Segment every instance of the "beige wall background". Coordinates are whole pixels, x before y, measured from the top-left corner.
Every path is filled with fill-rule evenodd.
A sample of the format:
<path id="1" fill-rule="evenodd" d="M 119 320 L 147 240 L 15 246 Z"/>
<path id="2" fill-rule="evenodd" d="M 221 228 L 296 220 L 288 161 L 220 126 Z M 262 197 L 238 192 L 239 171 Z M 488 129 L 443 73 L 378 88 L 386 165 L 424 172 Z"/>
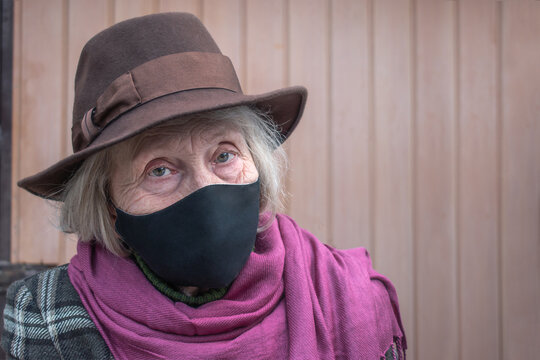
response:
<path id="1" fill-rule="evenodd" d="M 369 249 L 377 269 L 391 278 L 397 287 L 412 359 L 534 359 L 540 354 L 540 0 L 184 0 L 15 0 L 13 151 L 13 183 L 51 164 L 70 152 L 71 107 L 76 63 L 83 44 L 96 32 L 116 22 L 139 15 L 165 11 L 189 11 L 202 18 L 224 53 L 232 58 L 246 93 L 258 93 L 289 85 L 303 84 L 311 91 L 303 121 L 286 145 L 292 161 L 287 186 L 291 194 L 286 212 L 325 242 L 341 248 L 364 246 Z M 13 262 L 66 263 L 75 251 L 75 240 L 56 231 L 54 206 L 13 187 L 12 258 Z"/>

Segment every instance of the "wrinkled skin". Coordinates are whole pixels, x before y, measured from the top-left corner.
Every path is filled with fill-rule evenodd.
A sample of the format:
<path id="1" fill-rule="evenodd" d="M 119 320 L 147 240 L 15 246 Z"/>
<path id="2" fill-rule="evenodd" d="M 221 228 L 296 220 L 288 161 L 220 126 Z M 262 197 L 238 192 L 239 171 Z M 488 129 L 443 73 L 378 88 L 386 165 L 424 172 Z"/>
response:
<path id="1" fill-rule="evenodd" d="M 115 206 L 128 213 L 135 215 L 148 214 L 166 208 L 202 187 L 213 184 L 246 184 L 255 182 L 259 175 L 247 145 L 241 133 L 230 125 L 224 124 L 201 130 L 196 129 L 186 133 L 155 135 L 144 138 L 134 155 L 121 149 L 113 154 L 110 193 Z M 195 295 L 200 291 L 196 287 L 182 288 L 187 295 Z"/>

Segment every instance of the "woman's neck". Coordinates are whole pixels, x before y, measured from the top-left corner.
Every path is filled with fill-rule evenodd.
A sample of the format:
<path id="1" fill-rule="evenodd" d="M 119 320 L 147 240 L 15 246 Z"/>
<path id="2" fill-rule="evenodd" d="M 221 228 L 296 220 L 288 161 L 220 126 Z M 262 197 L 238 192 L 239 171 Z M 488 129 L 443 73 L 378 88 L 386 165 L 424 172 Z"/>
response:
<path id="1" fill-rule="evenodd" d="M 140 257 L 133 253 L 133 259 L 145 276 L 157 290 L 174 301 L 179 301 L 191 306 L 196 307 L 222 298 L 225 294 L 227 290 L 227 287 L 216 289 L 210 289 L 191 286 L 178 286 L 174 287 L 167 284 L 153 273 Z"/>
<path id="2" fill-rule="evenodd" d="M 184 287 L 178 287 L 178 290 L 182 292 L 184 294 L 192 297 L 203 294 L 205 292 L 204 289 L 202 289 L 198 287 L 191 286 L 188 286 Z"/>

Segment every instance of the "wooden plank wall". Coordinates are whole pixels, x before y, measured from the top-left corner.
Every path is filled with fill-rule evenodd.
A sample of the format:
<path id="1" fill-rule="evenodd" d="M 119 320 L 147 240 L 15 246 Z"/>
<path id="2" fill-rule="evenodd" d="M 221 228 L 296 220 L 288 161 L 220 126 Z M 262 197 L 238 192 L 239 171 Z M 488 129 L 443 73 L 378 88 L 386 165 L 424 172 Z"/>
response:
<path id="1" fill-rule="evenodd" d="M 246 93 L 258 93 L 289 85 L 304 84 L 310 92 L 304 119 L 286 146 L 292 163 L 286 186 L 291 194 L 286 211 L 323 241 L 341 248 L 368 246 L 377 269 L 391 278 L 397 286 L 412 359 L 536 359 L 540 353 L 540 42 L 540 1 L 536 0 L 225 0 L 15 0 L 13 143 L 13 183 L 70 153 L 70 119 L 75 67 L 82 45 L 96 32 L 116 22 L 138 15 L 164 11 L 190 11 L 202 19 L 224 52 L 232 58 Z M 19 190 L 13 185 L 12 256 L 13 262 L 66 263 L 75 251 L 75 240 L 55 231 L 55 207 Z"/>

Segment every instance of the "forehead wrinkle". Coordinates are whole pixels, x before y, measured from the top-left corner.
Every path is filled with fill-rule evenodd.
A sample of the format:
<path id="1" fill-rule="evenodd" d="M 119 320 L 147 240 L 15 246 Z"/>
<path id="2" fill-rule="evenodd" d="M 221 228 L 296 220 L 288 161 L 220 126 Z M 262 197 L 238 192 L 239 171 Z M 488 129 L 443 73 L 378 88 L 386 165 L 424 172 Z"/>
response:
<path id="1" fill-rule="evenodd" d="M 211 119 L 207 119 L 205 122 L 204 120 L 197 122 L 188 123 L 178 126 L 169 128 L 169 131 L 161 131 L 154 134 L 147 135 L 141 147 L 148 143 L 151 139 L 152 135 L 158 136 L 160 141 L 167 142 L 170 138 L 174 139 L 174 145 L 178 147 L 179 149 L 184 147 L 193 152 L 198 144 L 203 143 L 209 144 L 213 142 L 218 138 L 224 135 L 227 135 L 234 131 L 238 132 L 243 137 L 243 135 L 235 125 L 227 122 L 216 122 Z"/>
<path id="2" fill-rule="evenodd" d="M 132 148 L 132 156 L 131 160 L 134 160 L 149 144 L 154 145 L 156 144 L 156 140 L 163 144 L 167 143 L 171 140 L 176 140 L 178 144 L 184 140 L 185 136 L 180 131 L 176 131 L 171 133 L 172 132 L 164 133 L 166 132 L 158 133 L 152 133 L 143 135 L 139 142 Z"/>
<path id="3" fill-rule="evenodd" d="M 199 138 L 205 142 L 211 142 L 222 135 L 222 134 L 227 133 L 233 130 L 239 130 L 233 124 L 226 122 L 214 122 L 209 119 L 186 127 L 186 135 L 193 140 Z"/>
<path id="4" fill-rule="evenodd" d="M 176 145 L 180 146 L 184 140 L 188 139 L 192 142 L 197 136 L 205 140 L 217 137 L 220 133 L 221 124 L 210 123 L 207 121 L 203 121 L 197 122 L 194 121 L 181 124 L 164 124 L 155 128 L 150 129 L 142 134 L 136 139 L 131 147 L 132 159 L 134 159 L 151 140 L 154 144 L 157 138 L 160 141 L 167 142 L 172 139 L 176 141 Z M 212 131 L 215 127 L 216 131 Z M 206 136 L 207 132 L 209 136 Z"/>
<path id="5" fill-rule="evenodd" d="M 195 143 L 198 138 L 207 143 L 211 142 L 225 133 L 232 131 L 237 131 L 243 140 L 243 133 L 233 124 L 229 122 L 217 122 L 212 119 L 199 119 L 199 121 L 193 121 L 181 124 L 170 123 L 155 127 L 148 130 L 137 136 L 122 143 L 118 144 L 118 149 L 112 153 L 117 160 L 116 166 L 121 165 L 118 163 L 133 163 L 143 150 L 150 144 L 155 144 L 157 140 L 163 143 L 165 148 L 169 149 L 172 144 L 167 142 L 173 138 L 174 144 L 179 147 L 186 146 L 193 152 Z M 135 183 L 137 176 L 130 174 Z M 137 170 L 130 166 L 129 169 L 132 172 Z M 186 144 L 186 139 L 190 144 Z"/>

